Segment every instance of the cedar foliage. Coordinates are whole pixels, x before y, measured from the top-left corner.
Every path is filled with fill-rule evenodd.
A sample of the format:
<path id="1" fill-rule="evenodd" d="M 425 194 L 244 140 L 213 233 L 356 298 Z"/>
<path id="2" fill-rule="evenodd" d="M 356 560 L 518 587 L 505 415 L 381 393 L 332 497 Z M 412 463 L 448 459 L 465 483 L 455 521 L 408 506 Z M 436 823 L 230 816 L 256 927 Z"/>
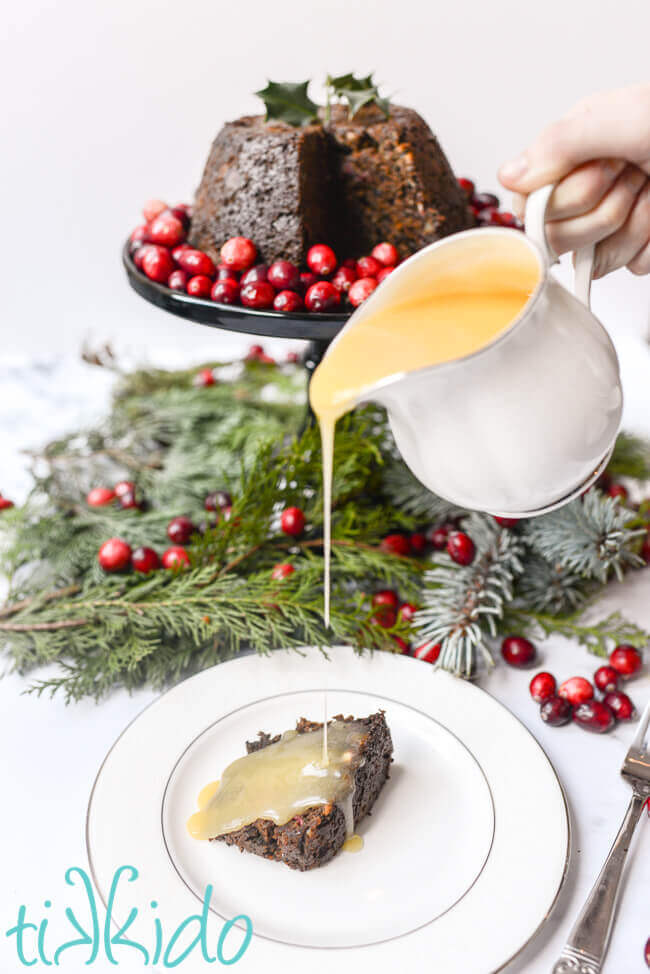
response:
<path id="1" fill-rule="evenodd" d="M 596 490 L 561 510 L 510 529 L 499 527 L 490 516 L 460 511 L 435 496 L 416 481 L 398 457 L 382 409 L 369 405 L 344 418 L 337 427 L 333 497 L 332 619 L 329 631 L 323 626 L 322 492 L 320 442 L 313 425 L 303 431 L 305 404 L 303 368 L 249 361 L 212 366 L 219 381 L 207 389 L 193 386 L 194 372 L 140 371 L 119 377 L 111 410 L 99 426 L 51 441 L 34 460 L 34 487 L 25 505 L 0 516 L 2 565 L 9 582 L 9 597 L 0 612 L 0 643 L 12 666 L 25 673 L 42 663 L 58 661 L 57 675 L 30 683 L 32 692 L 63 692 L 69 701 L 89 695 L 99 698 L 114 687 L 161 686 L 248 648 L 262 654 L 281 648 L 348 643 L 359 649 L 398 650 L 395 635 L 413 643 L 442 642 L 439 665 L 466 677 L 490 662 L 493 638 L 509 630 L 570 635 L 600 655 L 619 640 L 644 645 L 648 635 L 618 615 L 587 625 L 580 614 L 609 578 L 642 564 L 637 552 L 648 528 L 645 507 L 635 513 Z M 168 546 L 165 529 L 172 517 L 187 513 L 197 525 L 211 517 L 202 509 L 206 494 L 218 488 L 228 489 L 235 498 L 230 519 L 203 526 L 190 542 L 190 569 L 106 576 L 96 563 L 99 545 L 111 535 L 161 550 Z M 470 567 L 457 566 L 444 552 L 403 559 L 382 550 L 381 539 L 390 532 L 419 530 L 454 517 L 475 541 L 478 555 Z M 134 479 L 147 503 L 144 511 L 87 507 L 84 498 L 90 487 Z M 400 619 L 390 630 L 374 624 L 370 595 L 385 586 L 397 589 L 402 599 L 421 605 L 411 629 Z M 618 475 L 645 476 L 650 469 L 649 446 L 625 435 L 611 462 Z M 282 534 L 278 522 L 283 507 L 301 506 L 308 522 L 299 540 Z M 296 572 L 281 581 L 271 579 L 273 565 L 289 560 Z"/>

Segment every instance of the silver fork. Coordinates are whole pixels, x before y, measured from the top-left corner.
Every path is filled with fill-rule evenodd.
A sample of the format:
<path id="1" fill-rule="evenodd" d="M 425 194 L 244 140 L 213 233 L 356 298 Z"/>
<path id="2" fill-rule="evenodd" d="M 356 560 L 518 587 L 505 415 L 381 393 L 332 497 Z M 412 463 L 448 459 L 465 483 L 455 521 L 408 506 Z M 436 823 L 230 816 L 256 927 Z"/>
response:
<path id="1" fill-rule="evenodd" d="M 641 718 L 637 732 L 624 760 L 621 773 L 633 788 L 633 795 L 620 829 L 604 865 L 586 902 L 569 936 L 567 943 L 553 969 L 553 974 L 600 974 L 610 939 L 624 865 L 634 831 L 650 793 L 650 750 L 644 746 L 646 735 L 650 721 L 650 703 L 648 703 Z"/>

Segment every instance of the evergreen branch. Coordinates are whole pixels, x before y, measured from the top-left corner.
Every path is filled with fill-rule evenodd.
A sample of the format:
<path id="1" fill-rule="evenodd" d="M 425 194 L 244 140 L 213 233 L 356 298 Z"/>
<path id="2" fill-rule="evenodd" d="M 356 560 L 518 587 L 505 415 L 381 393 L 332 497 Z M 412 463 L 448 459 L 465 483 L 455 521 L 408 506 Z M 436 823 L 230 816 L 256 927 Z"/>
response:
<path id="1" fill-rule="evenodd" d="M 615 478 L 624 477 L 641 480 L 650 479 L 650 441 L 627 433 L 623 432 L 618 435 L 613 454 L 607 466 L 607 473 Z"/>
<path id="2" fill-rule="evenodd" d="M 509 607 L 507 614 L 506 625 L 518 631 L 524 631 L 531 635 L 546 636 L 558 634 L 575 640 L 596 655 L 605 658 L 614 646 L 623 643 L 628 643 L 642 649 L 650 639 L 650 634 L 634 623 L 628 620 L 618 611 L 612 613 L 604 619 L 589 623 L 584 621 L 580 612 L 569 615 L 553 615 L 528 611 Z"/>
<path id="3" fill-rule="evenodd" d="M 574 501 L 548 514 L 528 520 L 524 529 L 524 537 L 528 545 L 550 564 L 556 564 L 585 579 L 594 579 L 604 583 L 612 572 L 620 579 L 626 567 L 641 566 L 641 560 L 633 549 L 634 541 L 644 533 L 643 529 L 631 529 L 626 526 L 631 517 L 630 512 L 619 503 L 618 499 L 603 496 L 598 490 L 591 490 L 582 498 Z"/>
<path id="4" fill-rule="evenodd" d="M 463 568 L 455 564 L 447 554 L 438 556 L 436 567 L 426 573 L 422 601 L 423 607 L 416 615 L 416 625 L 423 641 L 442 644 L 436 665 L 458 675 L 471 676 L 480 656 L 489 667 L 494 663 L 485 637 L 496 635 L 498 620 L 502 618 L 505 606 L 512 598 L 514 581 L 523 571 L 522 559 L 524 547 L 517 533 L 500 527 L 492 518 L 485 515 L 472 514 L 462 523 L 477 547 L 473 563 Z"/>

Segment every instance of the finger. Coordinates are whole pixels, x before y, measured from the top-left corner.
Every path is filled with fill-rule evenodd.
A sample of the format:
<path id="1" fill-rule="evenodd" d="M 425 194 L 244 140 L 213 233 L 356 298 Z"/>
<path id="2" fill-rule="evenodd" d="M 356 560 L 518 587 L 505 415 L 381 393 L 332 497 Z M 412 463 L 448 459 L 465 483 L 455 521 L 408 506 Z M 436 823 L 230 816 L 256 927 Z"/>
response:
<path id="1" fill-rule="evenodd" d="M 630 271 L 636 275 L 643 275 L 650 274 L 650 242 L 643 249 L 627 266 Z"/>
<path id="2" fill-rule="evenodd" d="M 561 220 L 568 219 L 588 213 L 598 205 L 613 185 L 625 167 L 625 161 L 618 159 L 603 159 L 586 163 L 573 171 L 558 183 L 550 197 L 546 211 L 546 220 Z"/>
<path id="3" fill-rule="evenodd" d="M 648 130 L 647 119 L 650 108 L 650 84 L 627 89 L 622 89 L 593 96 L 581 102 L 567 115 L 548 127 L 522 155 L 501 167 L 499 177 L 504 186 L 516 192 L 529 193 L 545 184 L 557 182 L 578 166 L 590 160 L 602 158 L 621 158 L 640 163 L 648 159 Z"/>
<path id="4" fill-rule="evenodd" d="M 521 220 L 523 220 L 525 216 L 525 208 L 527 199 L 527 195 L 523 194 L 515 193 L 512 198 L 511 211 Z"/>
<path id="5" fill-rule="evenodd" d="M 549 200 L 546 212 L 546 219 L 566 219 L 588 212 L 598 204 L 625 166 L 624 160 L 598 160 L 587 163 L 575 170 L 558 183 Z M 512 198 L 512 213 L 524 220 L 527 195 L 515 193 Z"/>
<path id="6" fill-rule="evenodd" d="M 612 271 L 630 264 L 650 241 L 650 181 L 646 180 L 644 187 L 638 195 L 626 222 L 616 232 L 599 243 L 596 249 L 593 277 L 597 279 Z"/>
<path id="7" fill-rule="evenodd" d="M 592 211 L 577 217 L 563 221 L 554 221 L 547 223 L 546 228 L 548 243 L 557 254 L 579 249 L 590 244 L 599 242 L 617 231 L 625 222 L 639 193 L 647 178 L 645 174 L 635 166 L 626 166 L 610 191 Z"/>

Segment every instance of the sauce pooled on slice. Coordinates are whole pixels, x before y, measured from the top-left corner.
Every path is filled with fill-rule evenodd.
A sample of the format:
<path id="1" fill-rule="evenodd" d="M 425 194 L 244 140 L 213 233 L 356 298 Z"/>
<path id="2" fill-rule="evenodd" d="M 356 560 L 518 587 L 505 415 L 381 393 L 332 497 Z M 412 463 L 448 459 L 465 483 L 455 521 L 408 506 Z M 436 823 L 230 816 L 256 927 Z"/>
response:
<path id="1" fill-rule="evenodd" d="M 352 800 L 354 789 L 354 774 L 363 762 L 359 746 L 368 732 L 367 725 L 359 721 L 332 720 L 328 729 L 327 764 L 323 760 L 324 733 L 322 729 L 300 733 L 288 730 L 278 742 L 266 746 L 232 762 L 224 771 L 215 791 L 213 784 L 203 789 L 199 797 L 199 810 L 188 819 L 187 828 L 193 837 L 206 840 L 234 831 L 259 819 L 269 819 L 277 825 L 284 825 L 292 818 L 311 807 L 334 804 L 340 806 L 345 815 L 348 836 L 353 830 Z"/>

